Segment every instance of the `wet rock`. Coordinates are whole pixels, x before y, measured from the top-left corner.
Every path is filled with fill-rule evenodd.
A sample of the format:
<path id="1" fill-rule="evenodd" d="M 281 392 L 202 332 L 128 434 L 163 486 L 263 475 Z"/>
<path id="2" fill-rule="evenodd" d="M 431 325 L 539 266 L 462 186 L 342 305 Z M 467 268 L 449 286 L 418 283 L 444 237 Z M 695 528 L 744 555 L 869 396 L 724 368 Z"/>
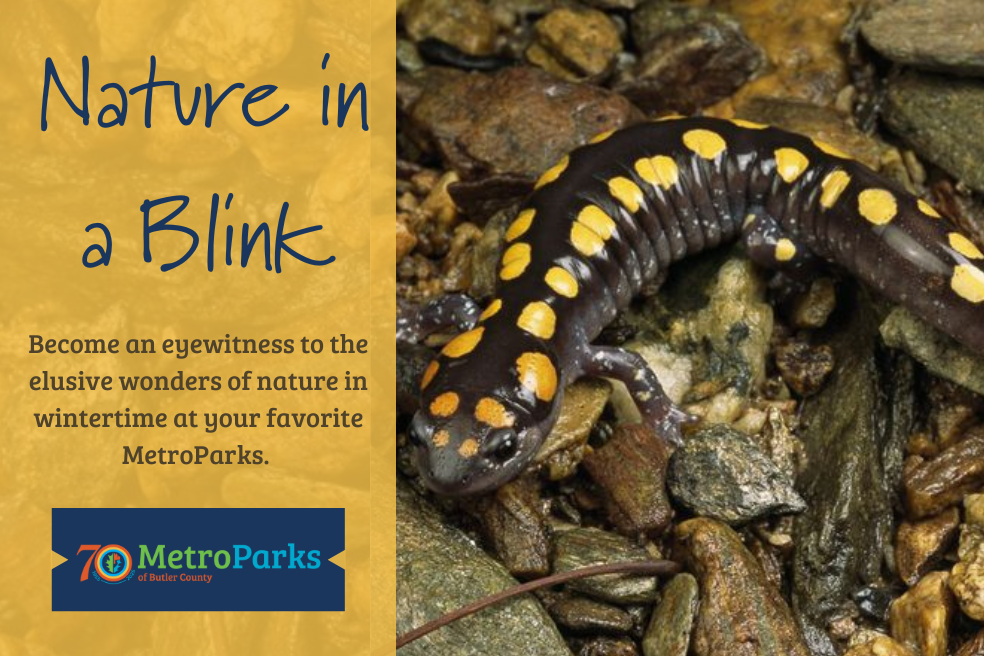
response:
<path id="1" fill-rule="evenodd" d="M 622 609 L 582 597 L 571 597 L 562 599 L 550 605 L 548 610 L 557 623 L 575 632 L 586 633 L 626 633 L 632 629 L 633 625 L 632 617 Z"/>
<path id="2" fill-rule="evenodd" d="M 604 131 L 625 126 L 642 117 L 625 98 L 601 89 L 562 81 L 541 70 L 527 67 L 512 67 L 493 74 L 429 73 L 417 81 L 421 88 L 410 108 L 407 127 L 409 134 L 423 148 L 437 152 L 449 167 L 459 172 L 464 179 L 475 179 L 491 174 L 511 173 L 535 177 L 551 166 L 570 150 Z"/>
<path id="3" fill-rule="evenodd" d="M 881 623 L 887 622 L 891 605 L 901 592 L 892 588 L 877 584 L 866 586 L 855 593 L 853 598 L 859 609 L 864 615 Z"/>
<path id="4" fill-rule="evenodd" d="M 950 587 L 965 615 L 975 620 L 984 622 L 984 528 L 977 526 L 965 526 L 962 531 L 958 551 L 959 562 L 954 566 L 949 581 Z"/>
<path id="5" fill-rule="evenodd" d="M 848 117 L 828 106 L 820 106 L 800 101 L 775 98 L 753 98 L 738 106 L 737 117 L 777 127 L 813 137 L 831 145 L 877 170 L 881 159 L 881 147 L 874 139 L 852 125 Z"/>
<path id="6" fill-rule="evenodd" d="M 593 9 L 570 7 L 562 7 L 550 12 L 534 25 L 535 40 L 526 53 L 527 60 L 554 74 L 568 79 L 591 78 L 601 77 L 613 67 L 616 55 L 623 49 L 615 23 L 605 13 Z"/>
<path id="7" fill-rule="evenodd" d="M 626 638 L 617 638 L 599 637 L 585 642 L 578 651 L 578 656 L 638 656 L 638 651 L 633 640 Z"/>
<path id="8" fill-rule="evenodd" d="M 593 528 L 579 528 L 559 533 L 556 538 L 554 562 L 554 572 L 568 571 L 591 565 L 621 562 L 650 560 L 649 554 L 629 540 L 618 535 Z M 598 599 L 618 604 L 651 603 L 657 599 L 657 578 L 650 576 L 641 576 L 626 574 L 612 574 L 576 580 L 568 584 L 569 588 Z"/>
<path id="9" fill-rule="evenodd" d="M 667 444 L 650 429 L 641 425 L 619 425 L 607 443 L 585 457 L 584 466 L 603 494 L 609 518 L 620 532 L 632 536 L 643 534 L 657 535 L 663 532 L 672 518 L 673 512 L 666 494 L 665 479 L 669 454 Z"/>
<path id="10" fill-rule="evenodd" d="M 481 55 L 493 53 L 496 35 L 496 26 L 491 13 L 487 5 L 477 0 L 410 0 L 402 6 L 401 13 L 408 34 L 417 42 L 427 38 L 435 38 L 445 42 L 468 54 Z"/>
<path id="11" fill-rule="evenodd" d="M 677 352 L 696 351 L 704 356 L 695 369 L 694 378 L 717 386 L 714 392 L 730 389 L 743 401 L 765 380 L 766 360 L 773 327 L 773 309 L 765 300 L 765 286 L 759 271 L 743 256 L 729 256 L 721 263 L 719 254 L 711 253 L 675 275 L 660 298 L 667 306 L 671 321 L 666 338 Z M 713 395 L 691 390 L 689 397 L 707 398 Z M 743 412 L 745 403 L 731 409 L 738 416 Z M 713 400 L 705 405 L 713 407 Z M 706 413 L 704 419 L 711 421 Z"/>
<path id="12" fill-rule="evenodd" d="M 967 495 L 964 499 L 964 520 L 969 525 L 976 526 L 984 529 L 984 493 L 979 494 L 973 494 Z"/>
<path id="13" fill-rule="evenodd" d="M 855 8 L 839 0 L 817 0 L 806 3 L 795 0 L 729 0 L 726 5 L 730 13 L 738 19 L 751 40 L 766 52 L 770 65 L 763 74 L 739 90 L 735 101 L 757 97 L 782 97 L 793 98 L 820 106 L 830 106 L 849 81 L 841 40 L 845 25 Z"/>
<path id="14" fill-rule="evenodd" d="M 843 656 L 918 656 L 915 653 L 903 645 L 886 636 L 878 636 L 872 640 L 853 647 L 846 652 Z"/>
<path id="15" fill-rule="evenodd" d="M 496 492 L 480 501 L 478 512 L 487 535 L 500 560 L 514 576 L 525 578 L 546 575 L 549 571 L 549 544 L 546 523 L 541 504 L 538 480 L 532 476 L 527 476 L 500 487 Z"/>
<path id="16" fill-rule="evenodd" d="M 600 417 L 611 391 L 611 385 L 604 380 L 592 379 L 583 379 L 567 387 L 562 402 L 558 419 L 550 433 L 534 458 L 534 464 L 542 466 L 550 480 L 560 480 L 571 475 L 586 453 L 588 439 L 592 428 Z"/>
<path id="17" fill-rule="evenodd" d="M 955 539 L 960 521 L 960 515 L 957 508 L 951 508 L 934 517 L 919 522 L 904 522 L 900 525 L 896 536 L 895 553 L 896 566 L 900 577 L 907 585 L 912 586 L 935 566 Z"/>
<path id="18" fill-rule="evenodd" d="M 728 96 L 743 85 L 764 63 L 764 55 L 745 35 L 737 21 L 723 13 L 701 7 L 691 7 L 660 2 L 647 2 L 633 13 L 631 23 L 633 36 L 642 55 L 633 70 L 616 85 L 616 90 L 648 112 L 664 112 L 670 110 L 688 114 Z"/>
<path id="19" fill-rule="evenodd" d="M 972 638 L 961 646 L 957 651 L 954 656 L 984 656 L 984 630 L 981 630 Z"/>
<path id="20" fill-rule="evenodd" d="M 402 483 L 398 483 L 396 500 L 397 566 L 397 633 L 401 634 L 458 607 L 488 594 L 496 592 L 516 583 L 503 567 L 484 554 L 462 533 L 441 523 L 440 517 Z M 444 654 L 531 653 L 561 656 L 569 656 L 569 651 L 547 614 L 532 596 L 527 595 L 495 606 L 486 611 L 458 621 L 403 648 L 401 654 Z"/>
<path id="21" fill-rule="evenodd" d="M 880 581 L 883 553 L 891 539 L 893 494 L 899 479 L 904 445 L 911 432 L 914 376 L 911 364 L 906 359 L 877 357 L 876 316 L 864 291 L 852 286 L 844 288 L 845 310 L 833 315 L 823 336 L 833 349 L 836 365 L 829 381 L 819 393 L 803 401 L 801 437 L 808 465 L 797 485 L 809 508 L 795 519 L 792 590 L 795 611 L 814 654 L 835 654 L 834 647 L 823 629 L 840 614 L 844 604 L 859 587 Z"/>
<path id="22" fill-rule="evenodd" d="M 984 102 L 984 81 L 911 72 L 890 80 L 883 117 L 888 127 L 902 138 L 919 154 L 977 191 L 984 191 L 984 170 L 978 165 L 984 158 L 984 127 L 981 123 L 980 108 Z"/>
<path id="23" fill-rule="evenodd" d="M 984 394 L 984 369 L 980 357 L 948 336 L 936 330 L 928 324 L 905 309 L 896 306 L 881 324 L 880 331 L 885 343 L 891 347 L 901 349 L 925 366 L 931 372 L 980 394 Z"/>
<path id="24" fill-rule="evenodd" d="M 953 599 L 947 586 L 948 573 L 943 572 L 933 572 L 925 577 L 892 605 L 890 623 L 893 638 L 921 656 L 946 656 L 950 622 L 953 614 Z"/>
<path id="25" fill-rule="evenodd" d="M 928 3 L 917 0 L 905 0 L 879 7 L 861 26 L 861 32 L 870 45 L 890 60 L 917 68 L 955 73 L 959 75 L 984 75 L 984 33 L 979 29 L 967 29 L 984 23 L 984 5 L 974 0 L 938 0 Z"/>
<path id="26" fill-rule="evenodd" d="M 699 604 L 699 590 L 697 580 L 690 573 L 680 573 L 668 583 L 663 591 L 661 600 L 652 614 L 642 641 L 643 656 L 687 656 L 692 629 L 696 618 Z"/>
<path id="27" fill-rule="evenodd" d="M 789 656 L 810 656 L 790 610 L 778 591 L 767 581 L 760 565 L 744 546 L 739 536 L 726 525 L 710 519 L 699 518 L 685 522 L 677 528 L 677 537 L 690 569 L 695 573 L 700 583 L 701 596 L 697 622 L 693 635 L 693 651 L 698 656 L 715 656 L 722 653 L 731 656 L 770 656 L 774 654 Z"/>
<path id="28" fill-rule="evenodd" d="M 798 328 L 819 328 L 826 324 L 828 318 L 835 308 L 836 302 L 836 295 L 833 280 L 824 277 L 814 280 L 806 293 L 801 295 L 795 300 L 792 315 L 793 325 Z"/>
<path id="29" fill-rule="evenodd" d="M 742 433 L 725 426 L 715 426 L 690 436 L 684 445 L 672 455 L 667 477 L 668 488 L 675 501 L 698 515 L 714 518 L 729 524 L 741 524 L 770 515 L 802 512 L 806 506 L 793 487 L 792 481 Z"/>
<path id="30" fill-rule="evenodd" d="M 833 352 L 829 346 L 825 345 L 814 346 L 804 341 L 794 340 L 779 345 L 775 351 L 775 357 L 776 365 L 784 381 L 787 385 L 801 396 L 808 396 L 817 392 L 823 385 L 834 366 Z"/>
<path id="31" fill-rule="evenodd" d="M 907 472 L 903 482 L 907 509 L 913 518 L 921 518 L 936 514 L 945 509 L 962 501 L 965 494 L 975 491 L 984 485 L 984 436 L 971 436 L 946 449 L 938 456 Z"/>

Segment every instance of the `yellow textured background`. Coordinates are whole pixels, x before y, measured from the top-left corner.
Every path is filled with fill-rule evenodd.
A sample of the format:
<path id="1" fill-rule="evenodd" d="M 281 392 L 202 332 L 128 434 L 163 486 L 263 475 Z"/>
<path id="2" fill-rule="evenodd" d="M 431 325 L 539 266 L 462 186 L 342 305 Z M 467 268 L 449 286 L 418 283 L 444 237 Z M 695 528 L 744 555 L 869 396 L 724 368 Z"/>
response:
<path id="1" fill-rule="evenodd" d="M 390 650 L 393 631 L 393 481 L 392 180 L 394 173 L 394 3 L 327 0 L 42 0 L 4 4 L 0 33 L 0 221 L 2 232 L 0 332 L 0 653 L 167 655 L 370 653 L 370 616 L 380 653 Z M 346 613 L 54 613 L 50 611 L 50 508 L 55 507 L 347 507 Z M 62 410 L 168 412 L 329 411 L 336 407 L 368 416 L 364 429 L 157 429 L 38 430 L 32 413 Z M 152 129 L 143 126 L 144 95 L 130 96 L 126 126 L 102 130 L 95 121 L 104 102 L 118 103 L 118 93 L 98 91 L 108 81 L 130 88 L 147 81 L 150 54 L 157 55 L 157 79 L 179 81 L 186 112 L 196 85 L 277 84 L 279 91 L 255 107 L 260 117 L 288 102 L 289 112 L 265 128 L 247 126 L 240 109 L 244 91 L 233 92 L 220 108 L 212 128 L 204 129 L 204 94 L 193 126 L 177 124 L 171 89 L 155 89 Z M 253 338 L 294 338 L 299 350 L 292 356 L 198 355 L 180 361 L 172 355 L 28 355 L 28 336 L 120 338 L 219 338 L 228 335 Z M 369 377 L 370 392 L 122 392 L 116 375 L 173 374 L 180 370 L 191 375 L 339 375 L 347 371 Z M 310 258 L 337 257 L 335 264 L 312 268 L 284 255 L 282 275 L 265 272 L 260 248 L 245 271 L 238 265 L 241 225 L 267 222 L 274 231 L 282 202 L 290 202 L 287 230 L 322 224 L 324 230 L 287 242 Z M 269 466 L 122 466 L 122 445 L 152 448 L 261 448 Z M 173 232 L 153 235 L 153 264 L 143 263 L 140 203 L 174 193 L 191 196 L 191 204 L 175 222 L 195 228 L 202 240 L 191 260 L 165 274 L 158 267 L 183 253 L 189 240 Z M 52 87 L 48 132 L 39 130 L 44 58 L 51 55 L 70 94 L 80 97 L 82 55 L 90 57 L 90 126 L 83 126 Z M 357 103 L 342 128 L 321 125 L 321 86 L 331 85 L 330 117 L 334 119 L 339 82 L 350 88 L 361 81 L 369 87 L 371 133 L 362 132 Z M 55 374 L 112 375 L 114 392 L 31 392 L 27 380 L 45 370 Z M 371 339 L 369 356 L 299 355 L 300 336 L 327 338 L 339 334 Z M 114 249 L 110 267 L 82 268 L 82 252 L 101 237 L 83 230 L 90 222 L 103 222 L 112 230 Z M 219 210 L 215 272 L 207 272 L 205 257 L 211 194 L 235 194 L 231 210 Z M 224 265 L 224 233 L 226 224 L 235 226 L 232 268 Z M 320 70 L 324 52 L 332 53 L 326 70 Z"/>

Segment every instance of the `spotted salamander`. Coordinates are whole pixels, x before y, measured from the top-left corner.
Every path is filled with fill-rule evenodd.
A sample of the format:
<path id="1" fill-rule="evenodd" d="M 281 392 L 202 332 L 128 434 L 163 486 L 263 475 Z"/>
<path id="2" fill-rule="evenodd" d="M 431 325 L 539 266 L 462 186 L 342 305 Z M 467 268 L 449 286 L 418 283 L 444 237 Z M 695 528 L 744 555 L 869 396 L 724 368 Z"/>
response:
<path id="1" fill-rule="evenodd" d="M 984 256 L 973 243 L 926 203 L 825 143 L 782 130 L 740 120 L 681 118 L 644 123 L 602 135 L 570 153 L 541 175 L 530 198 L 506 230 L 496 297 L 482 310 L 458 296 L 438 304 L 429 328 L 456 322 L 469 328 L 449 342 L 423 374 L 421 406 L 409 428 L 420 472 L 428 487 L 444 495 L 489 491 L 517 476 L 533 457 L 556 420 L 564 386 L 582 376 L 603 376 L 623 381 L 643 416 L 666 441 L 679 442 L 681 424 L 689 419 L 664 393 L 656 376 L 639 355 L 624 349 L 591 343 L 643 286 L 681 258 L 742 238 L 752 261 L 802 279 L 818 262 L 831 261 L 977 352 L 984 353 Z"/>

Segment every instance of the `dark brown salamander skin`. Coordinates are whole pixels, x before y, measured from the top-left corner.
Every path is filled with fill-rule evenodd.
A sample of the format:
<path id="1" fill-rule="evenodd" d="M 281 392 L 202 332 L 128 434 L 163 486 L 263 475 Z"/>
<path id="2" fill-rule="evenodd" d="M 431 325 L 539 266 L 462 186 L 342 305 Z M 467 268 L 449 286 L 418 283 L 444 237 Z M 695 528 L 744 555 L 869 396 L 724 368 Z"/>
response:
<path id="1" fill-rule="evenodd" d="M 984 277 L 981 252 L 927 204 L 829 146 L 800 135 L 745 122 L 703 118 L 681 118 L 645 123 L 600 136 L 544 173 L 527 204 L 507 230 L 496 296 L 471 329 L 452 340 L 427 370 L 422 381 L 422 404 L 410 428 L 422 477 L 433 490 L 449 495 L 490 491 L 518 475 L 531 460 L 555 421 L 564 386 L 582 376 L 605 376 L 625 381 L 644 418 L 667 440 L 678 442 L 680 424 L 687 419 L 665 396 L 656 377 L 636 353 L 591 344 L 600 332 L 647 282 L 684 257 L 742 237 L 754 261 L 802 278 L 820 261 L 836 263 L 895 302 L 904 305 L 977 352 L 984 354 Z M 453 296 L 435 307 L 469 325 L 477 309 L 466 300 Z"/>

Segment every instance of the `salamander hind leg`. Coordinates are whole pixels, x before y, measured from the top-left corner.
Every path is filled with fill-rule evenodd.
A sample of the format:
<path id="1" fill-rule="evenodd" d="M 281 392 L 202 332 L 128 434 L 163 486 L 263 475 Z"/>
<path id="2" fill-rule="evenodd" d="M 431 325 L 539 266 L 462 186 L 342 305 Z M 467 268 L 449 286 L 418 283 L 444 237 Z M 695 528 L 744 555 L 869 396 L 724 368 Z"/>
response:
<path id="1" fill-rule="evenodd" d="M 753 262 L 767 269 L 780 272 L 789 278 L 801 282 L 808 282 L 815 276 L 822 266 L 822 261 L 802 244 L 798 243 L 787 234 L 773 217 L 760 207 L 754 207 L 749 210 L 742 227 L 742 238 L 746 251 Z"/>
<path id="2" fill-rule="evenodd" d="M 586 375 L 613 378 L 624 383 L 645 421 L 650 424 L 661 438 L 677 446 L 682 443 L 681 426 L 696 422 L 697 418 L 685 412 L 673 403 L 664 391 L 657 376 L 642 357 L 636 353 L 622 348 L 601 346 L 591 346 L 586 353 L 581 368 Z"/>

